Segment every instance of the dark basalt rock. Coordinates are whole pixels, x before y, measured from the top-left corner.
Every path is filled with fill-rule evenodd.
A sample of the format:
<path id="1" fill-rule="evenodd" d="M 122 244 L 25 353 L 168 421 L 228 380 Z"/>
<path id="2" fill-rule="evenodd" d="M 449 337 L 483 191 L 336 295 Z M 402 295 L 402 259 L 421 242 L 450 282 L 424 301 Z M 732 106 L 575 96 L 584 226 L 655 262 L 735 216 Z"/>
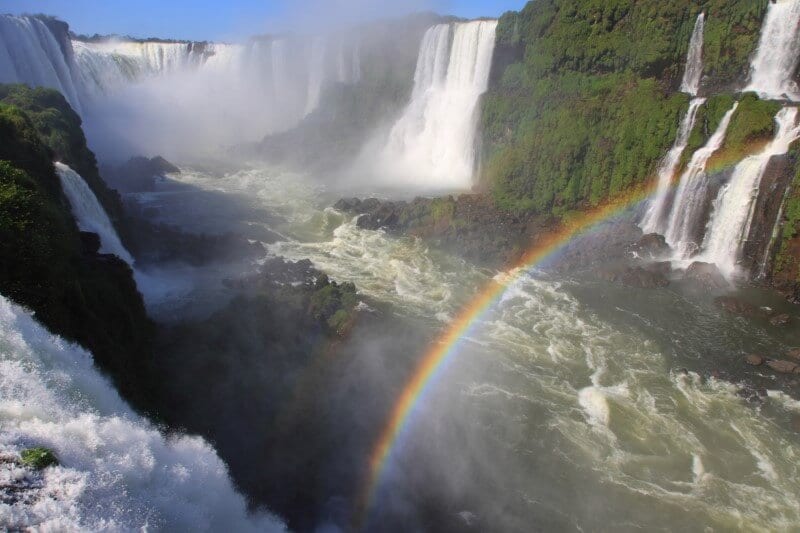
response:
<path id="1" fill-rule="evenodd" d="M 83 255 L 96 255 L 99 251 L 101 245 L 101 241 L 99 235 L 95 233 L 89 232 L 80 232 L 80 238 Z"/>
<path id="2" fill-rule="evenodd" d="M 651 258 L 661 257 L 667 254 L 671 249 L 669 245 L 667 244 L 664 236 L 656 233 L 652 233 L 643 236 L 638 242 L 631 247 L 631 251 L 637 252 L 640 257 Z"/>
<path id="3" fill-rule="evenodd" d="M 688 281 L 706 290 L 712 291 L 726 288 L 730 285 L 719 270 L 716 265 L 710 263 L 698 262 L 693 262 L 687 269 L 684 275 L 684 280 Z"/>
<path id="4" fill-rule="evenodd" d="M 180 169 L 159 155 L 150 159 L 138 156 L 132 158 L 122 165 L 117 167 L 105 166 L 101 169 L 102 176 L 110 185 L 120 191 L 125 193 L 146 192 L 154 190 L 157 177 L 163 176 L 169 173 L 179 173 Z"/>
<path id="5" fill-rule="evenodd" d="M 647 289 L 662 288 L 668 286 L 670 282 L 664 274 L 639 266 L 634 267 L 610 268 L 599 269 L 596 273 L 598 278 L 605 281 L 621 283 L 630 287 Z"/>

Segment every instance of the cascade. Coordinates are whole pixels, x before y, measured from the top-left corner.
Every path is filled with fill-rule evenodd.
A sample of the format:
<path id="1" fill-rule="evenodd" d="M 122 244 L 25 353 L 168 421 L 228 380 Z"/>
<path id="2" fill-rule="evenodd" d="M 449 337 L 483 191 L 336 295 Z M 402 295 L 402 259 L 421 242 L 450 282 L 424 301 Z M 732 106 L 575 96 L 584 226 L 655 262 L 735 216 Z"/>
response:
<path id="1" fill-rule="evenodd" d="M 674 175 L 695 124 L 698 109 L 705 102 L 705 98 L 692 98 L 687 113 L 680 125 L 676 139 L 672 147 L 659 166 L 657 191 L 647 210 L 640 225 L 644 233 L 661 233 L 665 231 L 663 227 L 665 214 L 668 204 L 672 182 Z M 701 13 L 697 19 L 690 42 L 687 58 L 687 64 L 680 90 L 694 96 L 698 92 L 703 69 L 702 56 L 705 14 Z"/>
<path id="2" fill-rule="evenodd" d="M 63 94 L 73 108 L 79 111 L 82 109 L 69 58 L 65 56 L 56 38 L 44 22 L 36 17 L 0 15 L 0 83 L 24 83 L 34 86 L 42 86 L 57 89 Z"/>
<path id="3" fill-rule="evenodd" d="M 476 110 L 481 96 L 487 89 L 495 40 L 497 21 L 476 21 L 474 22 L 436 25 L 427 31 L 421 44 L 415 75 L 411 101 L 391 130 L 382 155 L 387 168 L 394 168 L 403 179 L 412 181 L 418 185 L 462 188 L 469 187 L 476 159 L 475 135 L 477 126 Z"/>
<path id="4" fill-rule="evenodd" d="M 693 96 L 698 94 L 703 71 L 703 64 L 702 59 L 704 39 L 705 13 L 701 13 L 697 19 L 690 42 L 687 58 L 687 64 L 680 91 L 693 95 Z"/>
<path id="5" fill-rule="evenodd" d="M 72 211 L 80 230 L 99 234 L 101 243 L 100 252 L 115 255 L 129 264 L 133 265 L 133 258 L 123 245 L 107 214 L 83 178 L 66 165 L 59 162 L 55 163 L 56 171 L 59 176 L 63 190 L 70 203 Z"/>
<path id="6" fill-rule="evenodd" d="M 675 194 L 675 198 L 667 225 L 665 236 L 666 240 L 673 249 L 678 259 L 686 259 L 696 252 L 698 247 L 693 234 L 700 221 L 708 190 L 708 178 L 705 171 L 709 159 L 722 146 L 732 117 L 738 106 L 738 101 L 724 116 L 717 129 L 708 141 L 705 146 L 695 152 L 681 178 Z"/>
<path id="7" fill-rule="evenodd" d="M 703 244 L 701 256 L 704 261 L 715 263 L 726 276 L 731 277 L 735 274 L 742 247 L 749 232 L 761 180 L 772 156 L 788 153 L 790 144 L 800 137 L 800 128 L 797 124 L 798 108 L 791 107 L 780 110 L 776 116 L 777 132 L 773 141 L 759 154 L 747 157 L 737 165 L 728 183 L 719 191 Z"/>
<path id="8" fill-rule="evenodd" d="M 758 46 L 751 64 L 751 76 L 746 91 L 754 91 L 766 98 L 800 100 L 800 93 L 796 84 L 792 79 L 795 73 L 800 57 L 800 39 L 797 32 L 800 27 L 800 0 L 778 0 L 769 3 Z"/>
<path id="9" fill-rule="evenodd" d="M 693 98 L 690 103 L 689 109 L 680 126 L 676 140 L 673 146 L 659 166 L 657 191 L 640 225 L 644 233 L 664 233 L 664 220 L 669 201 L 672 182 L 676 170 L 682 155 L 686 148 L 690 134 L 694 127 L 699 107 L 705 102 L 705 98 Z"/>
<path id="10" fill-rule="evenodd" d="M 309 56 L 309 77 L 307 99 L 305 113 L 307 115 L 314 111 L 318 107 L 325 78 L 325 64 L 326 42 L 325 37 L 317 37 L 313 39 Z"/>
<path id="11" fill-rule="evenodd" d="M 236 492 L 224 464 L 210 445 L 200 438 L 176 435 L 166 437 L 125 403 L 104 376 L 94 367 L 91 355 L 81 348 L 49 333 L 27 312 L 0 295 L 0 456 L 16 456 L 25 448 L 42 445 L 54 451 L 61 464 L 33 475 L 4 461 L 0 465 L 0 524 L 12 530 L 81 531 L 198 531 L 202 530 L 285 531 L 276 519 L 266 513 L 248 514 L 245 499 Z"/>

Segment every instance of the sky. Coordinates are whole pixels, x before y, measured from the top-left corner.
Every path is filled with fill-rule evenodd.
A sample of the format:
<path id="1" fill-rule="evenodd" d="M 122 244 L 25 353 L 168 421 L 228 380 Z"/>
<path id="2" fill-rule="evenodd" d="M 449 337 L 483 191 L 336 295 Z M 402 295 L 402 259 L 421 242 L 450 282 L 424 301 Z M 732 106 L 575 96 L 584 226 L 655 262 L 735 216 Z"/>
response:
<path id="1" fill-rule="evenodd" d="M 509 10 L 518 10 L 525 4 L 525 0 L 213 0 L 1 0 L 0 13 L 43 13 L 56 16 L 69 23 L 72 30 L 80 34 L 119 34 L 142 38 L 153 37 L 194 40 L 232 40 L 248 35 L 302 30 L 315 31 L 325 27 L 350 24 L 370 19 L 403 14 L 411 11 L 426 10 L 468 18 L 495 17 Z"/>

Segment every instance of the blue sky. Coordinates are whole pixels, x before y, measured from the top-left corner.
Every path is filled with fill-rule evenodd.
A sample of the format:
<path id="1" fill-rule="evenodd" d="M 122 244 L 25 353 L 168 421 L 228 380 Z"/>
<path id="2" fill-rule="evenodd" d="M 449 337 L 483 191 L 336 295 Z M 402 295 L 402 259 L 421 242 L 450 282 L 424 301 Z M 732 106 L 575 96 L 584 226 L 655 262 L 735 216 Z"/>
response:
<path id="1" fill-rule="evenodd" d="M 0 4 L 0 12 L 17 14 L 24 13 L 44 13 L 54 15 L 68 22 L 75 32 L 87 34 L 99 33 L 104 34 L 114 33 L 139 37 L 155 37 L 200 40 L 231 40 L 244 35 L 286 31 L 300 27 L 313 29 L 339 24 L 346 24 L 372 18 L 425 9 L 464 17 L 497 16 L 508 10 L 519 9 L 525 4 L 525 0 L 217 0 L 213 1 L 195 0 L 3 0 Z"/>

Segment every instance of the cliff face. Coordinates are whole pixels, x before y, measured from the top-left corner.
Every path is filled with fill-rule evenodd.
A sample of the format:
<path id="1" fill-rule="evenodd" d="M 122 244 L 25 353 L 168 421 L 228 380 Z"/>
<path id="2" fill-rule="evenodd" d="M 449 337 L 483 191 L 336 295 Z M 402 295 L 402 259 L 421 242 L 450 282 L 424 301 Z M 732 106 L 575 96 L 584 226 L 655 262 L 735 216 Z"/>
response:
<path id="1" fill-rule="evenodd" d="M 673 141 L 680 118 L 687 109 L 689 97 L 677 92 L 685 64 L 686 52 L 697 15 L 704 10 L 707 20 L 704 51 L 705 75 L 700 93 L 716 92 L 741 84 L 747 75 L 748 59 L 755 48 L 768 0 L 694 2 L 688 0 L 583 2 L 575 0 L 540 0 L 528 3 L 521 12 L 505 14 L 500 21 L 492 87 L 485 98 L 482 117 L 484 164 L 481 181 L 502 208 L 559 214 L 589 204 L 597 204 L 647 182 Z"/>
<path id="2" fill-rule="evenodd" d="M 59 159 L 79 169 L 99 197 L 115 198 L 101 182 L 91 153 L 86 147 L 79 121 L 60 94 L 54 91 L 3 86 L 0 90 L 0 244 L 0 293 L 35 312 L 38 320 L 52 331 L 91 350 L 98 364 L 113 377 L 122 393 L 136 400 L 145 400 L 148 395 L 145 379 L 150 362 L 153 327 L 146 314 L 142 299 L 137 290 L 130 267 L 117 257 L 97 254 L 99 243 L 95 236 L 79 232 L 53 166 L 53 161 Z"/>

